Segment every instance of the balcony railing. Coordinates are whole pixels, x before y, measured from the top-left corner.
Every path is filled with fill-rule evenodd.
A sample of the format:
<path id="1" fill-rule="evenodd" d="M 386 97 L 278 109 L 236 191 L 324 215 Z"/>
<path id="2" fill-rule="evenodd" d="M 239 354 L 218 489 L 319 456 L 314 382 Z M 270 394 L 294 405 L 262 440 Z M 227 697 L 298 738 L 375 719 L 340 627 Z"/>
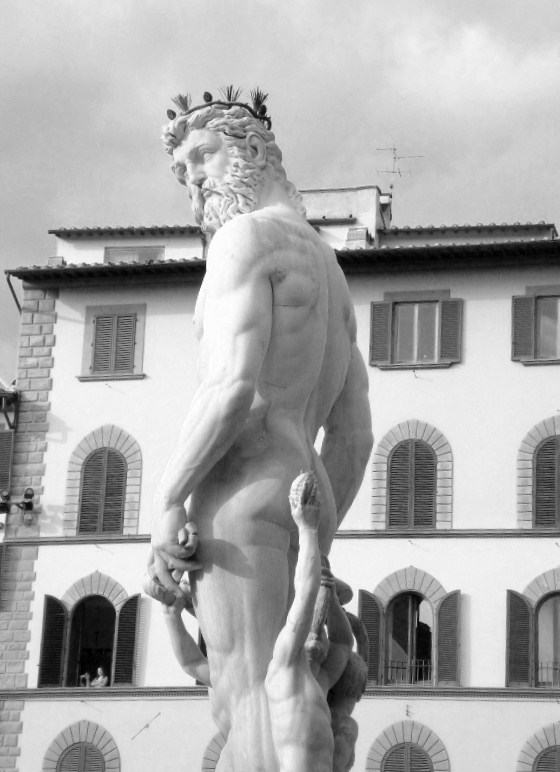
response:
<path id="1" fill-rule="evenodd" d="M 390 661 L 385 669 L 385 684 L 402 685 L 421 683 L 431 683 L 432 675 L 432 663 L 430 659 L 419 659 L 408 661 Z"/>
<path id="2" fill-rule="evenodd" d="M 537 685 L 547 687 L 560 687 L 560 662 L 539 662 L 537 670 Z"/>

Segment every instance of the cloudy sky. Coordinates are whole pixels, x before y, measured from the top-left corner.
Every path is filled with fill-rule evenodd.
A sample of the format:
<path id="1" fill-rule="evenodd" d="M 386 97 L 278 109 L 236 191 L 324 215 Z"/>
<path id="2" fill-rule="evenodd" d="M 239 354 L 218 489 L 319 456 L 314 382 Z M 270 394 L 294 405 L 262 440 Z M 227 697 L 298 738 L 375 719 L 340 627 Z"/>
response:
<path id="1" fill-rule="evenodd" d="M 184 190 L 172 178 L 158 138 L 172 94 L 189 91 L 196 96 L 230 83 L 249 89 L 258 85 L 269 94 L 269 111 L 290 179 L 300 188 L 388 184 L 391 154 L 376 149 L 396 145 L 401 156 L 422 156 L 399 162 L 409 172 L 396 180 L 394 202 L 394 225 L 546 221 L 560 223 L 559 125 L 560 113 L 560 4 L 553 0 L 267 0 L 0 0 L 0 269 L 43 262 L 55 250 L 49 227 L 171 224 L 191 222 Z M 19 317 L 4 280 L 0 276 L 0 376 L 9 381 L 15 376 L 15 347 Z"/>

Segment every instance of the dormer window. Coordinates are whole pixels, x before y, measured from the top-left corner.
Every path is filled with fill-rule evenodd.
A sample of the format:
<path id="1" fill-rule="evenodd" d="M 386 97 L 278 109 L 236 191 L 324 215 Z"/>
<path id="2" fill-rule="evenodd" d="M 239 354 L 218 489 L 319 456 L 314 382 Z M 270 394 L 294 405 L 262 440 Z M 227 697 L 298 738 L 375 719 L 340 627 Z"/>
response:
<path id="1" fill-rule="evenodd" d="M 106 247 L 104 251 L 104 262 L 113 264 L 126 263 L 132 263 L 141 264 L 163 259 L 165 255 L 165 247 L 161 246 L 134 246 L 120 247 Z"/>

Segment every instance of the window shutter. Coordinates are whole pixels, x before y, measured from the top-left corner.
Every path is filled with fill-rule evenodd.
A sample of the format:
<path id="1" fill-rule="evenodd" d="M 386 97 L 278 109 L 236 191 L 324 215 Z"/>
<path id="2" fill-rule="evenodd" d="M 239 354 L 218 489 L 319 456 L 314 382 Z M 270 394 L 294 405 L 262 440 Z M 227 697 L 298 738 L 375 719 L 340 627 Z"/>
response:
<path id="1" fill-rule="evenodd" d="M 135 669 L 135 653 L 139 595 L 135 595 L 128 599 L 123 605 L 118 616 L 116 636 L 116 648 L 113 684 L 133 684 Z"/>
<path id="2" fill-rule="evenodd" d="M 439 360 L 442 362 L 453 363 L 461 361 L 462 318 L 463 314 L 463 299 L 449 299 L 440 301 L 440 313 Z"/>
<path id="3" fill-rule="evenodd" d="M 415 528 L 431 528 L 435 526 L 436 504 L 436 493 L 437 483 L 436 479 L 437 467 L 437 461 L 433 449 L 425 442 L 415 439 L 412 443 L 413 461 L 414 489 L 412 505 L 412 523 Z"/>
<path id="4" fill-rule="evenodd" d="M 9 490 L 10 488 L 14 432 L 12 431 L 0 431 L 0 490 Z"/>
<path id="5" fill-rule="evenodd" d="M 72 745 L 64 751 L 57 764 L 57 772 L 105 772 L 105 761 L 103 755 L 99 749 L 90 743 L 79 742 Z"/>
<path id="6" fill-rule="evenodd" d="M 57 766 L 57 772 L 82 772 L 81 756 L 82 756 L 80 744 L 74 744 L 63 753 Z"/>
<path id="7" fill-rule="evenodd" d="M 106 533 L 122 533 L 127 479 L 127 464 L 121 453 L 107 448 L 106 456 L 105 475 L 102 508 L 102 521 L 101 532 Z"/>
<path id="8" fill-rule="evenodd" d="M 103 501 L 103 486 L 105 467 L 105 448 L 101 448 L 92 452 L 85 460 L 82 469 L 81 492 L 79 511 L 79 518 L 78 533 L 98 533 L 100 511 Z"/>
<path id="9" fill-rule="evenodd" d="M 371 309 L 370 351 L 370 365 L 390 364 L 391 358 L 391 326 L 392 302 L 371 302 Z"/>
<path id="10" fill-rule="evenodd" d="M 424 750 L 416 746 L 411 745 L 409 748 L 409 764 L 407 772 L 433 772 L 433 765 L 430 758 Z"/>
<path id="11" fill-rule="evenodd" d="M 520 361 L 534 358 L 535 304 L 535 298 L 532 296 L 514 296 L 512 299 L 512 360 Z"/>
<path id="12" fill-rule="evenodd" d="M 134 349 L 135 337 L 136 315 L 120 315 L 116 317 L 116 333 L 115 348 L 114 373 L 132 373 L 134 368 Z"/>
<path id="13" fill-rule="evenodd" d="M 389 458 L 388 483 L 388 529 L 405 529 L 409 527 L 410 509 L 411 475 L 411 466 L 412 440 L 405 440 L 397 445 L 393 450 Z"/>
<path id="14" fill-rule="evenodd" d="M 560 772 L 560 746 L 553 746 L 543 751 L 537 758 L 533 768 L 534 772 Z"/>
<path id="15" fill-rule="evenodd" d="M 438 622 L 437 645 L 437 685 L 459 685 L 460 607 L 460 591 L 457 590 L 448 594 L 441 600 L 437 614 Z"/>
<path id="16" fill-rule="evenodd" d="M 62 681 L 67 619 L 66 608 L 59 600 L 52 596 L 45 596 L 41 652 L 38 681 L 38 687 L 61 687 Z"/>
<path id="17" fill-rule="evenodd" d="M 84 762 L 83 772 L 105 772 L 105 763 L 103 755 L 99 749 L 91 744 L 85 744 Z"/>
<path id="18" fill-rule="evenodd" d="M 384 758 L 382 766 L 382 772 L 409 772 L 406 768 L 406 750 L 405 745 L 401 744 L 390 749 Z"/>
<path id="19" fill-rule="evenodd" d="M 560 508 L 559 504 L 560 494 L 559 488 L 560 466 L 560 437 L 554 436 L 543 441 L 535 453 L 534 472 L 534 527 L 539 528 L 555 528 L 559 523 Z"/>
<path id="20" fill-rule="evenodd" d="M 368 682 L 377 685 L 380 681 L 379 673 L 380 669 L 381 655 L 382 629 L 383 611 L 380 603 L 374 595 L 364 590 L 360 590 L 359 595 L 359 618 L 366 628 L 368 639 L 369 649 L 368 672 Z"/>
<path id="21" fill-rule="evenodd" d="M 533 610 L 528 600 L 522 595 L 514 591 L 508 590 L 507 603 L 506 686 L 533 686 L 532 648 L 533 630 Z"/>
<path id="22" fill-rule="evenodd" d="M 127 478 L 127 465 L 123 455 L 113 449 L 104 447 L 94 451 L 88 456 L 83 464 L 79 513 L 78 533 L 121 533 L 123 525 Z"/>
<path id="23" fill-rule="evenodd" d="M 97 316 L 94 320 L 94 332 L 92 362 L 92 373 L 107 373 L 112 371 L 113 331 L 115 320 L 115 316 Z"/>

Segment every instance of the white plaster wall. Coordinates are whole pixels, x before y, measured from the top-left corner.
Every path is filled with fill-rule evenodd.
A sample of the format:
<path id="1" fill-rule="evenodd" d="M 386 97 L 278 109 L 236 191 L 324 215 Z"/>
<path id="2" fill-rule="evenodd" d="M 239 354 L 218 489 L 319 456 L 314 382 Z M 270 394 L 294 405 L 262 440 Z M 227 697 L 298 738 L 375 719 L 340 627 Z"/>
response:
<path id="1" fill-rule="evenodd" d="M 42 501 L 41 532 L 43 536 L 61 533 L 61 520 L 65 498 L 66 476 L 69 459 L 75 447 L 87 434 L 103 424 L 116 424 L 134 437 L 142 450 L 143 468 L 141 499 L 140 532 L 149 533 L 151 525 L 151 503 L 154 490 L 178 435 L 182 420 L 195 389 L 197 348 L 192 320 L 193 309 L 198 286 L 186 284 L 106 289 L 78 289 L 61 291 L 57 304 L 56 345 L 54 350 L 53 385 L 51 395 L 50 430 L 48 434 L 48 449 L 45 455 L 46 471 Z M 147 376 L 142 380 L 124 380 L 81 382 L 75 377 L 81 374 L 85 310 L 86 305 L 145 303 L 147 307 L 144 342 L 143 372 Z"/>
<path id="2" fill-rule="evenodd" d="M 356 762 L 353 769 L 357 772 L 364 771 L 369 749 L 381 733 L 393 724 L 407 720 L 415 721 L 425 725 L 437 735 L 447 750 L 452 772 L 514 772 L 522 748 L 535 732 L 558 720 L 558 705 L 551 701 L 470 698 L 458 699 L 419 699 L 405 694 L 398 697 L 364 697 L 357 706 L 354 715 L 359 725 L 359 735 L 356 747 Z"/>
<path id="3" fill-rule="evenodd" d="M 209 704 L 207 698 L 124 700 L 113 698 L 109 700 L 82 701 L 58 699 L 27 702 L 23 714 L 23 730 L 20 740 L 21 753 L 18 764 L 20 772 L 39 772 L 42 768 L 43 758 L 50 744 L 63 729 L 83 719 L 99 725 L 110 733 L 119 750 L 122 772 L 199 772 L 204 752 L 216 732 L 210 717 Z"/>
<path id="4" fill-rule="evenodd" d="M 147 247 L 152 246 L 165 247 L 164 259 L 168 260 L 183 259 L 195 257 L 202 257 L 202 248 L 201 237 L 196 234 L 173 235 L 167 234 L 162 236 L 155 236 L 147 235 L 142 237 L 136 236 L 125 237 L 121 236 L 110 237 L 102 236 L 91 237 L 87 236 L 69 239 L 56 238 L 56 255 L 64 258 L 68 264 L 78 264 L 82 263 L 93 264 L 104 262 L 104 247 Z"/>
<path id="5" fill-rule="evenodd" d="M 516 460 L 520 444 L 527 432 L 536 424 L 560 410 L 558 391 L 559 369 L 554 366 L 527 367 L 511 360 L 511 296 L 524 293 L 527 285 L 560 284 L 560 268 L 529 268 L 506 271 L 468 272 L 461 271 L 386 275 L 382 277 L 350 277 L 349 282 L 358 320 L 358 342 L 367 363 L 369 356 L 370 301 L 383 299 L 383 292 L 450 288 L 452 297 L 464 298 L 463 362 L 445 369 L 385 370 L 368 366 L 373 422 L 376 445 L 394 425 L 412 417 L 433 424 L 445 435 L 452 448 L 454 459 L 453 528 L 517 528 L 516 480 Z M 366 529 L 370 527 L 370 510 L 371 478 L 368 470 L 362 490 L 343 526 L 347 529 Z"/>
<path id="6" fill-rule="evenodd" d="M 506 640 L 506 601 L 508 589 L 522 592 L 532 580 L 546 571 L 560 565 L 560 548 L 557 539 L 542 539 L 526 537 L 522 539 L 503 538 L 365 539 L 335 539 L 331 555 L 331 564 L 334 573 L 350 584 L 355 593 L 348 610 L 358 613 L 358 590 L 362 589 L 372 592 L 383 579 L 401 569 L 413 566 L 433 576 L 447 592 L 461 590 L 460 677 L 461 686 L 496 688 L 505 686 Z"/>

